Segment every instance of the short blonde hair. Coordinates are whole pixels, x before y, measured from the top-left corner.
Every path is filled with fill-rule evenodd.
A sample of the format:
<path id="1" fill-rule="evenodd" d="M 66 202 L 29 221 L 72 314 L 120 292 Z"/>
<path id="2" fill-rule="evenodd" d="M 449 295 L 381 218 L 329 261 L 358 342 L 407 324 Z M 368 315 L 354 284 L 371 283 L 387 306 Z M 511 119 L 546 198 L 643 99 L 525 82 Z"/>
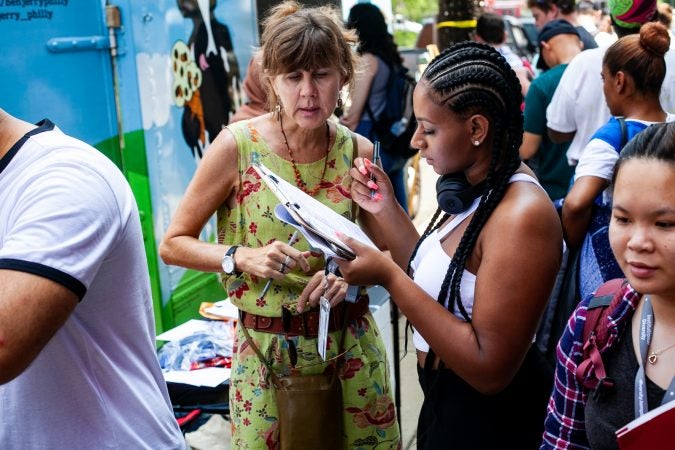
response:
<path id="1" fill-rule="evenodd" d="M 312 7 L 304 8 L 294 1 L 285 1 L 271 9 L 269 14 L 263 23 L 264 30 L 262 36 L 262 63 L 264 83 L 268 93 L 268 105 L 272 110 L 278 100 L 271 86 L 271 79 L 278 75 L 300 70 L 315 70 L 320 68 L 337 67 L 344 79 L 345 84 L 351 88 L 356 66 L 356 55 L 354 49 L 358 39 L 354 31 L 345 29 L 338 11 L 330 6 Z"/>

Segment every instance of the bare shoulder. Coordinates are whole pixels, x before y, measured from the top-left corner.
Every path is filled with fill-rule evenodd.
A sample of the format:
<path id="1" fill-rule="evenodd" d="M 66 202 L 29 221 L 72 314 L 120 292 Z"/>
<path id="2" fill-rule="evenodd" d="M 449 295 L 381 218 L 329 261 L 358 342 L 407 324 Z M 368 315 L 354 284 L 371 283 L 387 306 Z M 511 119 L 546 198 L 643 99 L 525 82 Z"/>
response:
<path id="1" fill-rule="evenodd" d="M 378 62 L 377 58 L 374 54 L 370 53 L 364 53 L 361 57 L 361 62 L 363 71 L 371 77 L 372 77 L 377 73 L 378 67 Z"/>
<path id="2" fill-rule="evenodd" d="M 552 242 L 562 241 L 562 229 L 559 217 L 550 199 L 543 189 L 535 183 L 523 180 L 510 183 L 501 202 L 495 210 L 486 227 L 494 227 L 497 235 L 501 235 L 501 239 L 506 238 L 511 238 L 531 241 L 541 239 Z"/>

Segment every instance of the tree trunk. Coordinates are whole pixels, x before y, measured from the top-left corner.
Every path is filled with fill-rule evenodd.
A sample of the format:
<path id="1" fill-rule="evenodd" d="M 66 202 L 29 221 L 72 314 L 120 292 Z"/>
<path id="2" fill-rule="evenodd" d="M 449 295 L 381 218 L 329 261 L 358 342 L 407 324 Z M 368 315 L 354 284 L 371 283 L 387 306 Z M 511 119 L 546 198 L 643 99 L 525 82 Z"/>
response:
<path id="1" fill-rule="evenodd" d="M 455 43 L 471 39 L 471 32 L 475 29 L 476 23 L 475 24 L 476 16 L 479 12 L 479 8 L 476 1 L 472 0 L 439 0 L 439 13 L 436 20 L 437 26 L 437 37 L 439 50 L 441 51 Z"/>

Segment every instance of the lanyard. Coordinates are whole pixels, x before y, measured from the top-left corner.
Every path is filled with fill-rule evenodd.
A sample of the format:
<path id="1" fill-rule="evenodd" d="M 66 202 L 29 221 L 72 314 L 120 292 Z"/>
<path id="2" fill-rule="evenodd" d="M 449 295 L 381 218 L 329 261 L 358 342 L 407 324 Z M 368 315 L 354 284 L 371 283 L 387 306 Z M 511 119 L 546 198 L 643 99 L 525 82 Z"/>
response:
<path id="1" fill-rule="evenodd" d="M 647 354 L 653 333 L 654 317 L 652 302 L 649 296 L 645 296 L 641 316 L 639 335 L 640 358 L 638 372 L 637 370 L 635 381 L 634 406 L 636 418 L 641 416 L 649 410 L 648 406 L 646 382 L 645 371 L 644 367 L 647 360 Z M 675 400 L 675 376 L 674 376 L 661 402 L 662 405 L 672 400 Z"/>

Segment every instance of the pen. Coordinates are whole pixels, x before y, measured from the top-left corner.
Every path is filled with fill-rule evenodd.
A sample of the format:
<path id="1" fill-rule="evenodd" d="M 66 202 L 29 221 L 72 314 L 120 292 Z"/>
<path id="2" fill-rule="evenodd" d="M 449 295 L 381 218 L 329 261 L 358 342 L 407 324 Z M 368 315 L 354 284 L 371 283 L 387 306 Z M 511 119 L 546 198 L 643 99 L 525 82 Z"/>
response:
<path id="1" fill-rule="evenodd" d="M 374 142 L 373 159 L 373 164 L 378 166 L 379 168 L 380 158 L 380 144 L 379 140 L 375 140 Z M 371 189 L 370 196 L 371 200 L 373 199 L 376 193 L 375 189 Z M 370 176 L 370 180 L 373 182 L 375 181 L 375 177 L 371 170 Z"/>
<path id="2" fill-rule="evenodd" d="M 261 299 L 265 296 L 269 289 L 273 280 L 273 278 L 271 278 L 267 280 L 267 281 L 259 298 Z M 292 235 L 288 242 L 288 245 L 293 245 L 296 240 L 298 235 L 298 231 L 296 230 Z M 285 268 L 285 264 L 282 263 L 282 269 Z"/>

